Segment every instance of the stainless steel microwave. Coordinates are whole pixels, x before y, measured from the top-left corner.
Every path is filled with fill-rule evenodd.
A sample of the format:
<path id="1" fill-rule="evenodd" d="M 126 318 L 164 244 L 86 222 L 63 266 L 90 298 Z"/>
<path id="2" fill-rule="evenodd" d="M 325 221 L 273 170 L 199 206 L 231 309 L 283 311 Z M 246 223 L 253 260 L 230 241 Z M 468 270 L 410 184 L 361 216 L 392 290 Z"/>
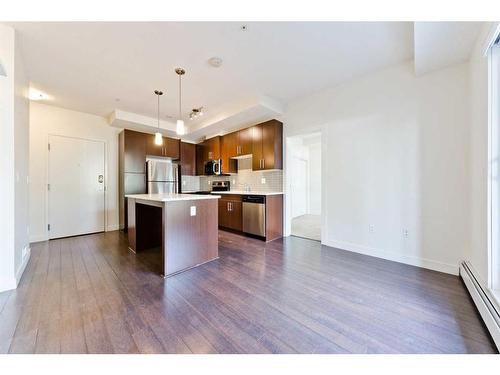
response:
<path id="1" fill-rule="evenodd" d="M 208 161 L 205 163 L 204 174 L 207 175 L 221 175 L 221 165 L 222 163 L 220 159 L 215 159 L 217 160 L 212 160 Z"/>

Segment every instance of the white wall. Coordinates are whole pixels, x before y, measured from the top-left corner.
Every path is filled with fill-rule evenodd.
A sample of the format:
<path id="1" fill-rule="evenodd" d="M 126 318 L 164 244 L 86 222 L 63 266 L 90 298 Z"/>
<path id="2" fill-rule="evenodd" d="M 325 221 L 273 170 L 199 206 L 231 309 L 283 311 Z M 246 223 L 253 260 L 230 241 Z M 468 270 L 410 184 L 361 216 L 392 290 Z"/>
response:
<path id="1" fill-rule="evenodd" d="M 0 76 L 0 184 L 0 228 L 2 228 L 2 234 L 0 237 L 0 291 L 15 288 L 14 251 L 14 140 L 14 51 L 15 35 L 13 29 L 6 26 L 0 25 L 0 61 L 5 71 L 7 76 Z"/>
<path id="2" fill-rule="evenodd" d="M 292 102 L 288 107 L 284 116 L 285 136 L 319 130 L 322 134 L 322 204 L 324 215 L 322 241 L 328 245 L 457 274 L 458 265 L 470 243 L 469 228 L 469 189 L 468 64 L 461 64 L 416 78 L 412 62 L 408 62 Z M 290 203 L 287 198 L 287 212 Z"/>
<path id="3" fill-rule="evenodd" d="M 111 127 L 103 117 L 42 104 L 32 101 L 30 106 L 30 238 L 32 242 L 48 239 L 47 226 L 47 182 L 48 152 L 47 147 L 49 134 L 104 141 L 106 145 L 106 163 L 107 167 L 106 176 L 107 187 L 106 196 L 106 230 L 118 230 L 118 134 L 121 129 Z"/>
<path id="4" fill-rule="evenodd" d="M 308 213 L 309 197 L 309 183 L 308 179 L 309 159 L 309 148 L 303 144 L 303 139 L 300 137 L 294 137 L 289 139 L 288 140 L 287 145 L 289 152 L 289 161 L 290 165 L 289 172 L 290 182 L 289 187 L 291 219 Z"/>
<path id="5" fill-rule="evenodd" d="M 483 31 L 471 56 L 469 64 L 470 98 L 470 134 L 470 198 L 471 210 L 470 214 L 471 236 L 471 245 L 464 257 L 469 260 L 485 283 L 488 279 L 488 199 L 487 195 L 488 189 L 488 58 L 483 53 L 483 42 L 491 25 L 487 24 Z"/>
<path id="6" fill-rule="evenodd" d="M 29 82 L 25 73 L 19 45 L 16 42 L 15 51 L 15 82 L 14 121 L 15 181 L 15 199 L 14 203 L 15 215 L 15 247 L 14 262 L 16 273 L 16 279 L 19 281 L 29 258 L 29 168 L 29 102 L 28 98 L 29 90 Z"/>
<path id="7" fill-rule="evenodd" d="M 5 70 L 7 76 L 0 76 L 0 199 L 0 226 L 2 230 L 2 236 L 0 236 L 0 291 L 15 288 L 21 276 L 29 257 L 28 226 L 28 149 L 27 144 L 29 115 L 28 110 L 27 90 L 28 82 L 24 73 L 22 58 L 17 44 L 14 29 L 0 24 L 0 62 Z M 26 247 L 27 251 L 23 252 Z"/>
<path id="8" fill-rule="evenodd" d="M 308 206 L 308 214 L 319 215 L 321 214 L 321 143 L 319 138 L 318 142 L 310 143 L 308 144 L 309 158 L 309 169 L 308 184 L 309 182 L 308 197 L 309 201 Z"/>

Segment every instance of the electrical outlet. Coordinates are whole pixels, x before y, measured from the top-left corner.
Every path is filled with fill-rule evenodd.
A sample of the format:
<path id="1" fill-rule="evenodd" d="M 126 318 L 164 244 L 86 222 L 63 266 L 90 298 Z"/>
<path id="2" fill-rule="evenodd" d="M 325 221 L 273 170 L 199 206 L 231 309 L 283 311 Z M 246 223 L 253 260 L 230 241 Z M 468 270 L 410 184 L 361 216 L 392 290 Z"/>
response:
<path id="1" fill-rule="evenodd" d="M 369 233 L 374 233 L 375 231 L 375 226 L 372 224 L 370 224 L 369 227 Z"/>
<path id="2" fill-rule="evenodd" d="M 266 179 L 267 178 L 263 177 L 261 179 L 261 184 L 266 184 Z"/>
<path id="3" fill-rule="evenodd" d="M 182 182 L 183 187 L 184 186 L 186 185 L 186 181 L 184 179 Z"/>
<path id="4" fill-rule="evenodd" d="M 208 185 L 211 185 L 211 181 L 209 179 L 207 182 Z"/>
<path id="5" fill-rule="evenodd" d="M 196 216 L 196 206 L 191 206 L 190 209 L 190 216 Z"/>
<path id="6" fill-rule="evenodd" d="M 403 228 L 403 237 L 408 238 L 409 236 L 409 230 L 405 228 L 404 230 Z"/>
<path id="7" fill-rule="evenodd" d="M 236 180 L 234 178 L 232 181 L 233 186 L 234 185 L 236 184 Z"/>

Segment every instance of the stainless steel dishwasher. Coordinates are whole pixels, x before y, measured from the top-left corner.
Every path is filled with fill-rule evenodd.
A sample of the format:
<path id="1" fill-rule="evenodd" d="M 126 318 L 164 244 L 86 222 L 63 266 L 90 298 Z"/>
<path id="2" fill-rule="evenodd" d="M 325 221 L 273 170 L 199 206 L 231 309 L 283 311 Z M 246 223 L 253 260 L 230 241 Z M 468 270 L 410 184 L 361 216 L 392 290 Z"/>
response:
<path id="1" fill-rule="evenodd" d="M 243 195 L 242 200 L 243 232 L 263 237 L 267 236 L 266 235 L 266 226 L 265 203 L 265 196 L 253 195 Z"/>

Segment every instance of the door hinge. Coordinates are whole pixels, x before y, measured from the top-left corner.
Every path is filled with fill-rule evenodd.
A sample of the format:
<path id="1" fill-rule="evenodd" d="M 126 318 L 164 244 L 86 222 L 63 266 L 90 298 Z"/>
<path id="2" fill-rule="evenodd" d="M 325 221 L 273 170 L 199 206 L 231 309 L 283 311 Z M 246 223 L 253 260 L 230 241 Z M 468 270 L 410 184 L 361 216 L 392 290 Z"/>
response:
<path id="1" fill-rule="evenodd" d="M 50 151 L 50 143 L 48 143 L 48 151 Z"/>
<path id="2" fill-rule="evenodd" d="M 49 223 L 48 225 L 48 231 L 50 231 L 50 227 L 51 227 Z"/>
<path id="3" fill-rule="evenodd" d="M 50 184 L 47 184 L 47 187 L 50 192 Z"/>

